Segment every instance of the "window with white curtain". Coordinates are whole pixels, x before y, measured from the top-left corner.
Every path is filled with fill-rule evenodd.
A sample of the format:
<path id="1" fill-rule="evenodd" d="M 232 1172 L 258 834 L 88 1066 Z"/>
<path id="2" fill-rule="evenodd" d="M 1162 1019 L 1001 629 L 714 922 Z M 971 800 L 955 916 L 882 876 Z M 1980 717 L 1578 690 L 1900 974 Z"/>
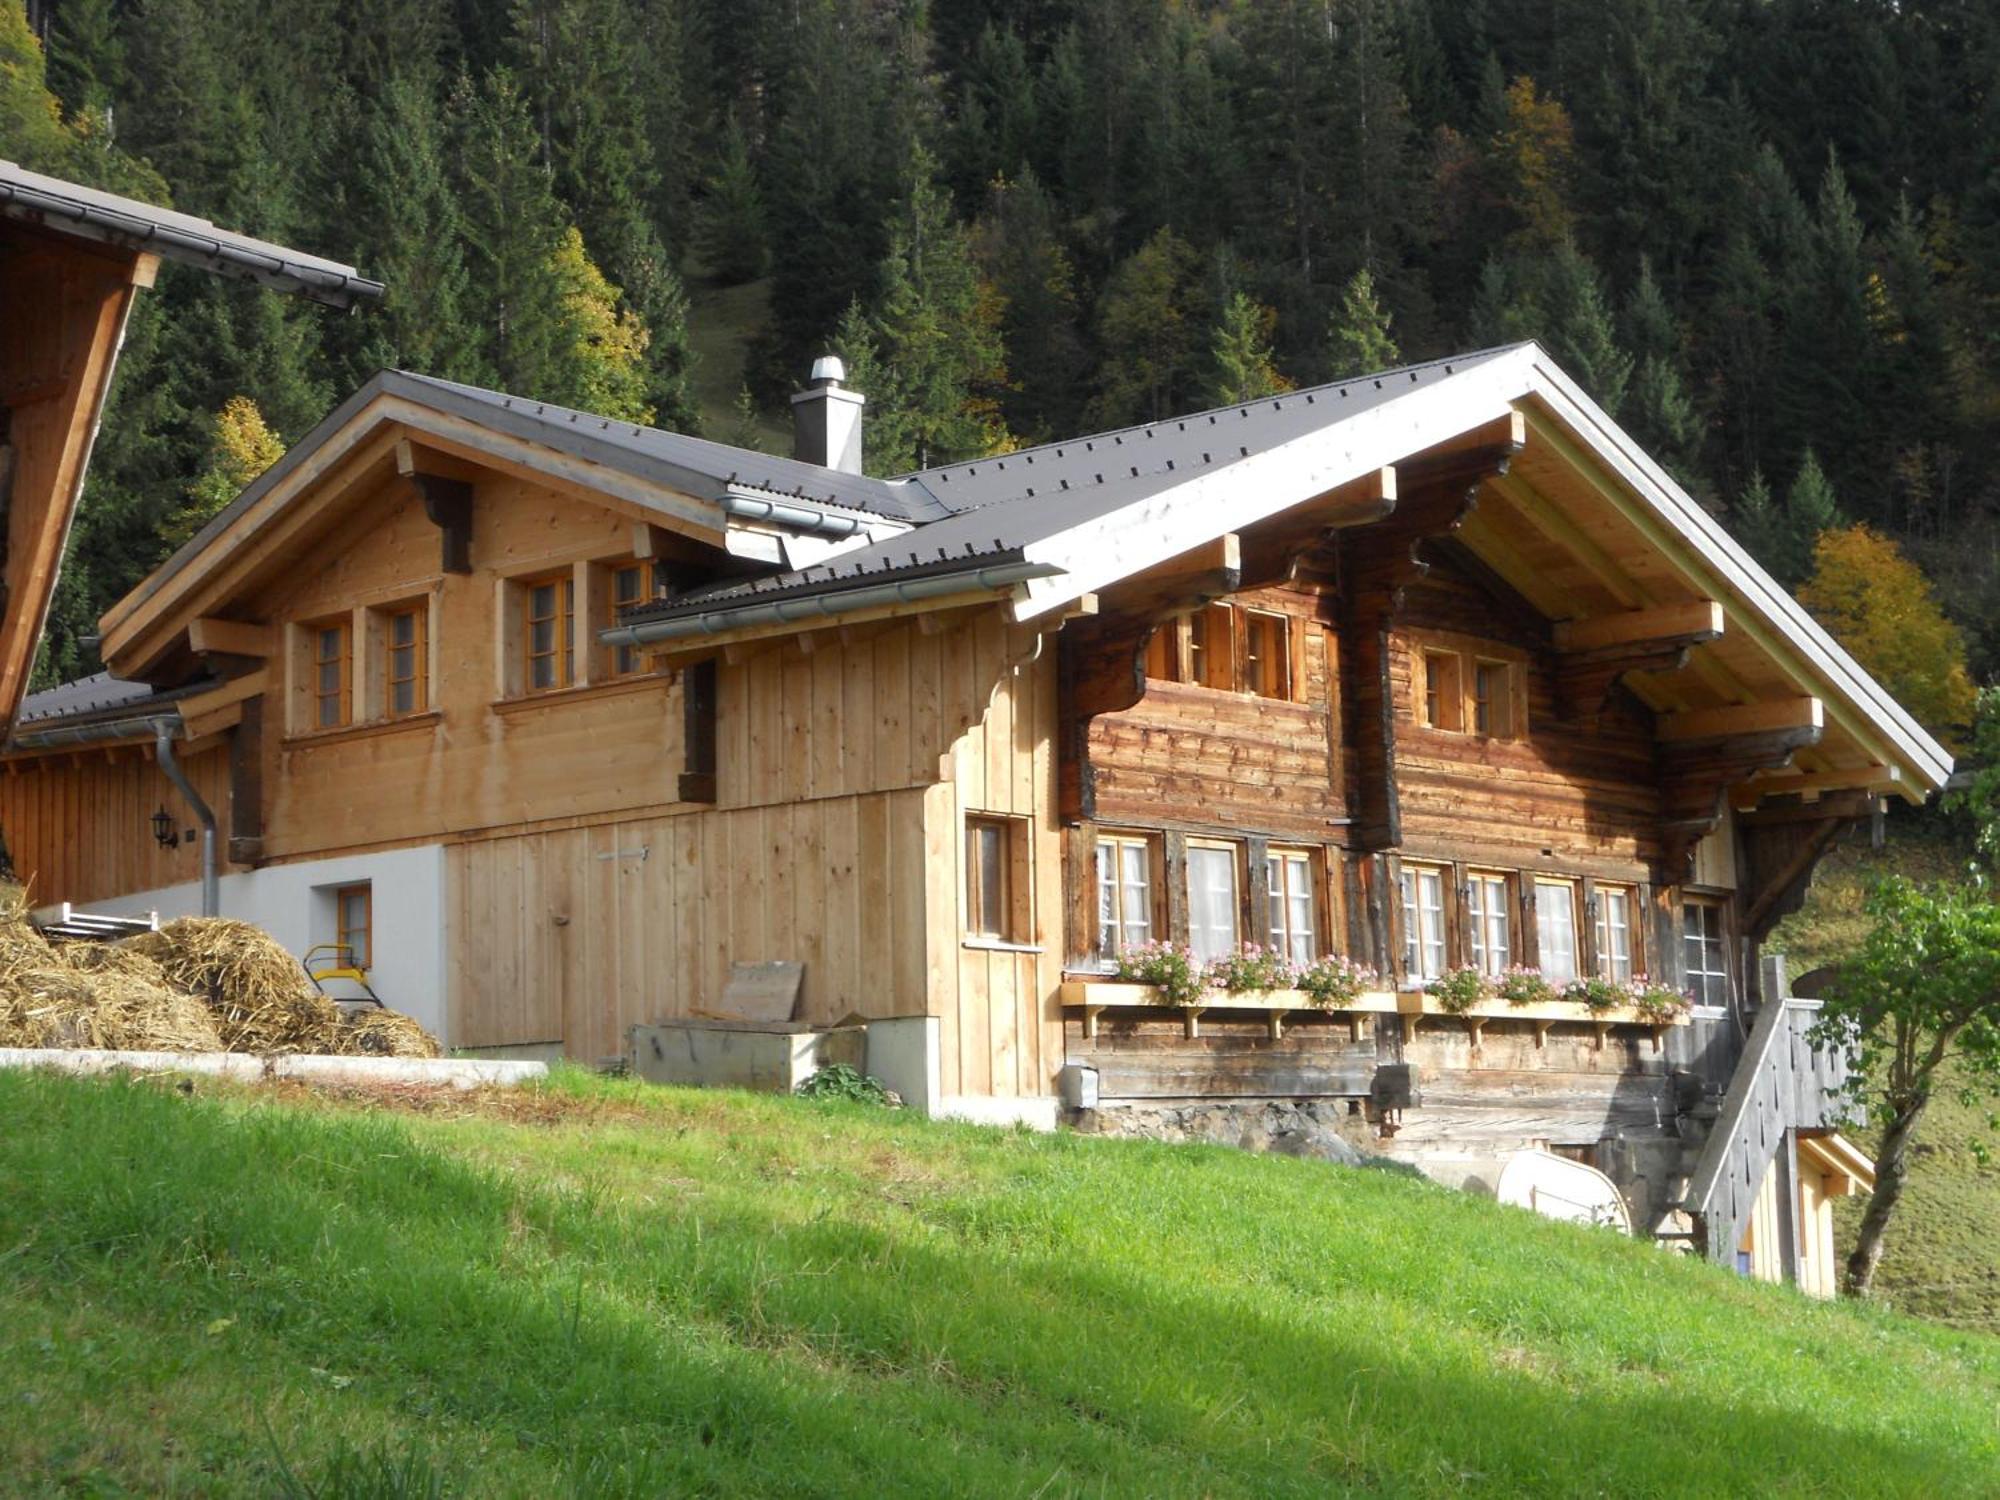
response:
<path id="1" fill-rule="evenodd" d="M 1569 881 L 1537 880 L 1535 884 L 1535 905 L 1540 971 L 1552 983 L 1565 984 L 1579 977 L 1575 887 Z"/>
<path id="2" fill-rule="evenodd" d="M 1198 959 L 1207 962 L 1236 954 L 1240 948 L 1237 852 L 1233 845 L 1190 844 L 1187 853 L 1189 944 Z"/>
<path id="3" fill-rule="evenodd" d="M 1108 960 L 1124 950 L 1141 946 L 1152 939 L 1154 902 L 1150 843 L 1143 836 L 1100 836 L 1095 849 L 1099 896 L 1099 956 Z"/>
<path id="4" fill-rule="evenodd" d="M 1621 983 L 1631 980 L 1634 971 L 1632 932 L 1633 893 L 1628 887 L 1599 886 L 1596 891 L 1597 908 L 1595 926 L 1599 977 Z"/>

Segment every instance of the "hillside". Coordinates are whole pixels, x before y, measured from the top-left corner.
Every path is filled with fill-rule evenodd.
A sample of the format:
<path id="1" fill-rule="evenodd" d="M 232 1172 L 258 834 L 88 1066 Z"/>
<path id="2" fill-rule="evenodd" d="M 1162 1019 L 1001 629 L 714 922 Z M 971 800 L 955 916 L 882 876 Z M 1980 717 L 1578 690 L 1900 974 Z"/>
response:
<path id="1" fill-rule="evenodd" d="M 1549 1223 L 1398 1176 L 1215 1150 L 983 1131 L 806 1102 L 659 1090 L 566 1074 L 540 1092 L 476 1099 L 359 1101 L 0 1074 L 0 1260 L 0 1466 L 20 1493 L 1221 1495 L 1364 1494 L 1985 1494 L 2000 1466 L 2000 1344 L 1760 1286 L 1607 1234 Z"/>
<path id="2" fill-rule="evenodd" d="M 1967 1101 L 1947 1092 L 1933 1101 L 1916 1146 L 1916 1166 L 1876 1278 L 1879 1295 L 1901 1310 L 1966 1328 L 2000 1330 L 2000 1160 L 1981 1160 L 1980 1143 L 1994 1141 L 1993 1100 Z M 1838 848 L 1819 868 L 1805 908 L 1780 926 L 1771 944 L 1786 952 L 1794 975 L 1841 957 L 1861 940 L 1867 924 L 1861 908 L 1867 885 L 1892 872 L 1920 881 L 1957 874 L 1963 858 L 1947 843 L 1912 833 L 1899 822 L 1891 822 L 1896 836 L 1879 852 L 1860 842 Z M 1864 1202 L 1859 1198 L 1836 1201 L 1836 1221 L 1843 1255 L 1850 1249 Z M 1870 1131 L 1856 1133 L 1872 1144 Z"/>

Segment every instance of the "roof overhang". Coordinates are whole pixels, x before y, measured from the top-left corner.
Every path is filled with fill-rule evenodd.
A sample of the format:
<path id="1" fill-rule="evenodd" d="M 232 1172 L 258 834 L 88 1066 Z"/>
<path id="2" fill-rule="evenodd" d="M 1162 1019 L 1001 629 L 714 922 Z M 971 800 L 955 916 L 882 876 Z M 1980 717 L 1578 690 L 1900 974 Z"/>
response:
<path id="1" fill-rule="evenodd" d="M 1866 1153 L 1839 1132 L 1822 1134 L 1801 1134 L 1798 1139 L 1798 1152 L 1801 1163 L 1819 1171 L 1839 1186 L 1834 1196 L 1846 1196 L 1856 1191 L 1873 1192 L 1876 1178 L 1875 1164 Z"/>
<path id="2" fill-rule="evenodd" d="M 1639 674 L 1630 679 L 1642 698 L 1686 741 L 1704 726 L 1718 733 L 1758 727 L 1774 713 L 1797 718 L 1806 704 L 1823 738 L 1797 765 L 1745 782 L 1735 795 L 1740 806 L 1777 794 L 1813 800 L 1829 789 L 1894 793 L 1918 803 L 1943 786 L 1952 758 L 1852 657 L 1537 346 L 1525 343 L 1346 418 L 1069 526 L 1024 546 L 1022 556 L 1052 570 L 1016 589 L 1014 615 L 1027 621 L 1164 563 L 1225 532 L 1239 532 L 1379 472 L 1449 449 L 1453 442 L 1513 415 L 1526 442 L 1509 475 L 1489 481 L 1485 503 L 1457 537 L 1560 628 L 1588 625 L 1581 639 L 1651 636 L 1692 656 L 1691 691 Z M 1505 519 L 1517 510 L 1545 556 L 1532 559 L 1509 545 Z"/>
<path id="3" fill-rule="evenodd" d="M 849 541 L 905 528 L 898 522 L 719 481 L 708 496 L 694 494 L 571 425 L 511 417 L 488 406 L 465 407 L 435 383 L 383 371 L 353 394 L 101 619 L 101 655 L 118 676 L 143 677 L 161 661 L 185 627 L 248 585 L 258 571 L 345 515 L 351 497 L 387 480 L 414 447 L 460 472 L 487 471 L 540 484 L 709 545 L 771 564 L 811 562 Z"/>

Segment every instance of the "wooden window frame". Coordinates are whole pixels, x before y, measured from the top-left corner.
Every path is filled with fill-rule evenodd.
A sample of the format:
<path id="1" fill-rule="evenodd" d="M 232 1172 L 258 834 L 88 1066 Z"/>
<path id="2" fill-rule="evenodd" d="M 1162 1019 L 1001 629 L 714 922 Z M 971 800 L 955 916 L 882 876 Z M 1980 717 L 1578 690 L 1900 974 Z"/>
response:
<path id="1" fill-rule="evenodd" d="M 1415 725 L 1433 732 L 1498 742 L 1521 741 L 1529 734 L 1525 654 L 1514 648 L 1468 636 L 1428 631 L 1405 633 L 1403 639 L 1410 656 L 1409 712 Z"/>
<path id="2" fill-rule="evenodd" d="M 656 597 L 659 587 L 658 565 L 648 560 L 635 558 L 603 564 L 604 624 L 608 627 L 616 624 L 620 610 Z M 619 645 L 609 649 L 608 675 L 615 680 L 645 675 L 649 672 L 645 648 L 634 645 Z M 620 597 L 620 584 L 627 579 L 637 579 L 637 591 L 629 598 Z"/>
<path id="3" fill-rule="evenodd" d="M 1243 669 L 1240 687 L 1255 696 L 1278 701 L 1294 701 L 1294 618 L 1280 611 L 1245 607 L 1241 610 L 1243 637 L 1241 660 Z M 1260 629 L 1272 636 L 1265 643 L 1269 649 L 1261 651 L 1256 647 Z"/>
<path id="4" fill-rule="evenodd" d="M 1520 950 L 1516 925 L 1517 881 L 1513 874 L 1500 870 L 1481 868 L 1466 871 L 1462 894 L 1465 963 L 1495 978 L 1517 963 Z M 1495 921 L 1503 925 L 1502 941 L 1496 958 L 1492 927 Z"/>
<path id="5" fill-rule="evenodd" d="M 1463 683 L 1464 659 L 1460 653 L 1424 647 L 1418 654 L 1419 667 L 1418 680 L 1419 721 L 1427 728 L 1448 733 L 1463 733 L 1465 708 Z"/>
<path id="6" fill-rule="evenodd" d="M 1267 868 L 1267 910 L 1264 928 L 1268 946 L 1286 954 L 1295 962 L 1312 963 L 1322 952 L 1323 904 L 1320 897 L 1324 883 L 1316 851 L 1304 847 L 1273 845 L 1264 850 Z M 1305 876 L 1304 907 L 1308 926 L 1304 934 L 1306 953 L 1302 959 L 1294 950 L 1294 940 L 1300 936 L 1292 925 L 1293 904 L 1300 894 L 1291 886 L 1292 868 L 1302 865 Z"/>
<path id="7" fill-rule="evenodd" d="M 1579 881 L 1571 877 L 1545 874 L 1530 875 L 1534 896 L 1533 907 L 1537 968 L 1553 983 L 1564 984 L 1583 977 L 1587 971 L 1581 889 Z M 1569 916 L 1571 972 L 1565 975 L 1552 974 L 1549 967 L 1548 946 L 1543 937 L 1549 908 L 1544 903 L 1544 892 L 1557 889 L 1566 893 Z"/>
<path id="8" fill-rule="evenodd" d="M 335 940 L 345 961 L 366 972 L 373 969 L 372 881 L 360 881 L 336 887 L 333 894 Z M 348 926 L 347 905 L 349 897 L 359 894 L 364 906 L 363 923 L 358 929 Z M 364 940 L 357 955 L 355 946 L 349 940 L 352 932 L 361 932 Z"/>
<path id="9" fill-rule="evenodd" d="M 370 612 L 370 651 L 379 663 L 379 670 L 370 674 L 379 677 L 379 685 L 370 695 L 379 705 L 379 718 L 390 721 L 412 718 L 430 709 L 430 635 L 429 602 L 427 598 L 374 607 Z M 406 619 L 413 620 L 413 639 L 407 648 L 394 641 L 397 622 Z M 406 682 L 413 684 L 411 707 L 399 710 L 395 704 L 396 688 Z M 396 652 L 405 649 L 411 650 L 411 674 L 400 678 L 396 666 Z"/>
<path id="10" fill-rule="evenodd" d="M 1206 605 L 1186 617 L 1182 642 L 1182 681 L 1220 691 L 1235 691 L 1237 676 L 1236 609 L 1228 603 L 1219 601 Z"/>
<path id="11" fill-rule="evenodd" d="M 1405 984 L 1420 985 L 1444 974 L 1451 966 L 1451 871 L 1446 865 L 1417 861 L 1402 862 L 1397 870 L 1396 929 L 1396 962 Z M 1432 947 L 1423 930 L 1423 918 L 1427 911 L 1422 902 L 1422 880 L 1427 876 L 1435 878 L 1437 885 L 1435 948 L 1438 960 L 1434 971 L 1423 961 L 1426 950 Z M 1413 912 L 1417 920 L 1414 930 L 1410 927 Z M 1404 885 L 1405 878 L 1410 882 L 1406 892 Z"/>
<path id="12" fill-rule="evenodd" d="M 1116 957 L 1126 946 L 1124 935 L 1134 923 L 1124 910 L 1126 888 L 1123 849 L 1138 848 L 1145 858 L 1145 936 L 1132 946 L 1161 939 L 1164 909 L 1162 876 L 1164 872 L 1163 843 L 1159 836 L 1123 830 L 1097 830 L 1092 846 L 1094 956 L 1106 968 L 1115 966 Z M 1105 880 L 1103 865 L 1106 849 L 1117 851 L 1112 887 L 1116 891 L 1118 939 L 1114 944 L 1105 928 L 1103 909 Z"/>
<path id="13" fill-rule="evenodd" d="M 1683 986 L 1693 992 L 1695 1005 L 1725 1010 L 1737 996 L 1739 979 L 1736 970 L 1731 902 L 1725 897 L 1699 891 L 1680 892 L 1677 925 L 1681 947 Z M 1690 907 L 1714 913 L 1716 933 L 1715 941 L 1720 951 L 1720 969 L 1696 968 L 1688 964 L 1689 938 L 1687 915 Z M 1720 1000 L 1709 998 L 1707 978 L 1721 978 L 1723 994 Z M 1705 933 L 1697 940 L 1705 946 L 1709 939 Z"/>
<path id="14" fill-rule="evenodd" d="M 577 685 L 576 620 L 576 580 L 573 568 L 522 577 L 513 583 L 518 593 L 521 633 L 518 645 L 523 696 L 559 691 Z M 538 652 L 534 646 L 535 626 L 543 620 L 560 623 L 548 652 Z M 535 594 L 544 587 L 556 589 L 557 607 L 545 617 L 535 614 Z M 546 684 L 536 682 L 536 663 L 548 659 L 555 665 L 554 680 Z"/>
<path id="15" fill-rule="evenodd" d="M 304 642 L 306 720 L 304 727 L 309 732 L 325 732 L 348 727 L 353 724 L 354 631 L 352 614 L 341 614 L 304 622 L 300 626 Z M 322 689 L 322 669 L 329 664 L 338 664 L 338 683 L 331 694 Z M 338 650 L 335 656 L 323 655 L 323 648 L 327 634 L 337 634 Z M 323 718 L 322 711 L 330 698 L 335 704 L 336 717 L 330 722 Z"/>
<path id="16" fill-rule="evenodd" d="M 1642 928 L 1638 888 L 1630 883 L 1606 882 L 1597 884 L 1592 892 L 1590 922 L 1595 950 L 1593 969 L 1597 977 L 1624 983 L 1643 971 Z M 1626 950 L 1623 974 L 1618 973 L 1609 951 L 1608 936 L 1611 931 L 1608 898 L 1622 898 L 1625 906 L 1625 926 Z"/>
<path id="17" fill-rule="evenodd" d="M 1183 621 L 1177 617 L 1163 622 L 1157 627 L 1147 643 L 1145 662 L 1145 674 L 1148 681 L 1181 682 L 1185 676 L 1182 667 L 1182 645 Z"/>
<path id="18" fill-rule="evenodd" d="M 1031 829 L 1027 818 L 974 810 L 965 817 L 965 913 L 962 931 L 969 940 L 1022 946 L 1032 942 L 1031 860 Z M 988 833 L 999 839 L 999 891 L 994 893 L 986 879 L 978 844 Z M 997 896 L 997 923 L 990 928 L 984 925 L 989 897 Z"/>

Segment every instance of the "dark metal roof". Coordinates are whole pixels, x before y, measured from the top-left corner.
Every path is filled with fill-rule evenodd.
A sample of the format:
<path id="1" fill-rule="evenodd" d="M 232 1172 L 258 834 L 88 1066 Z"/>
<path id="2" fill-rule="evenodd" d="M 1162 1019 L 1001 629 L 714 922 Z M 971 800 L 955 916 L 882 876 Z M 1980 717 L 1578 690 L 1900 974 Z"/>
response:
<path id="1" fill-rule="evenodd" d="M 124 681 L 102 672 L 26 696 L 14 723 L 17 729 L 57 722 L 86 721 L 101 717 L 124 717 L 155 707 L 170 704 L 213 685 L 212 679 L 204 679 L 168 690 L 156 690 L 147 683 Z"/>
<path id="2" fill-rule="evenodd" d="M 421 389 L 404 392 L 526 439 L 569 449 L 586 444 L 592 451 L 585 455 L 699 498 L 718 499 L 727 492 L 747 489 L 812 505 L 909 523 L 933 520 L 947 513 L 923 485 L 908 479 L 883 480 L 627 422 L 486 389 L 400 372 L 386 372 L 389 379 Z"/>
<path id="3" fill-rule="evenodd" d="M 856 588 L 936 570 L 1018 560 L 1027 545 L 1368 410 L 1419 386 L 1449 377 L 1508 351 L 1495 348 L 1333 383 L 1247 403 L 1049 444 L 994 457 L 915 472 L 905 480 L 922 485 L 948 514 L 905 533 L 845 551 L 825 564 L 703 589 L 625 610 L 620 623 L 662 619 L 788 597 Z"/>
<path id="4" fill-rule="evenodd" d="M 383 294 L 383 285 L 359 275 L 352 267 L 219 228 L 207 220 L 28 171 L 13 162 L 0 160 L 0 217 L 40 225 L 65 234 L 156 254 L 166 259 L 256 281 L 284 292 L 300 292 L 311 299 L 342 307 Z"/>

